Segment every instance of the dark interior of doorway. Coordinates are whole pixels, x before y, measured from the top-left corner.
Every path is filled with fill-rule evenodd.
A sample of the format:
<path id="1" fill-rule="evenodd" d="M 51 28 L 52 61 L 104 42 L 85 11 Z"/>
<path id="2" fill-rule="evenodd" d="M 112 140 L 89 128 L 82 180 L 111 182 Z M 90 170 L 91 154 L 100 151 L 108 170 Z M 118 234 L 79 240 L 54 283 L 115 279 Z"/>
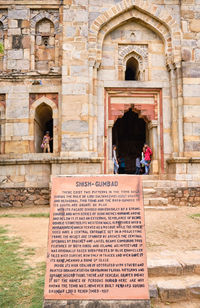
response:
<path id="1" fill-rule="evenodd" d="M 136 170 L 136 159 L 138 155 L 141 157 L 143 146 L 146 141 L 146 123 L 143 119 L 139 118 L 137 113 L 133 112 L 131 108 L 127 111 L 122 118 L 118 118 L 113 127 L 112 131 L 112 135 L 113 145 L 115 144 L 117 147 L 117 156 L 119 161 L 125 161 L 125 170 L 119 169 L 120 173 L 131 174 L 135 174 Z"/>
<path id="2" fill-rule="evenodd" d="M 44 134 L 45 136 L 46 131 L 49 131 L 50 136 L 52 139 L 53 135 L 53 124 L 52 111 L 51 107 L 44 103 L 41 103 L 37 108 L 35 114 L 35 122 L 34 120 L 35 126 L 35 149 L 36 153 L 40 153 L 44 150 L 41 149 L 41 145 L 43 138 Z M 53 152 L 53 141 L 54 140 L 50 141 L 50 152 Z"/>

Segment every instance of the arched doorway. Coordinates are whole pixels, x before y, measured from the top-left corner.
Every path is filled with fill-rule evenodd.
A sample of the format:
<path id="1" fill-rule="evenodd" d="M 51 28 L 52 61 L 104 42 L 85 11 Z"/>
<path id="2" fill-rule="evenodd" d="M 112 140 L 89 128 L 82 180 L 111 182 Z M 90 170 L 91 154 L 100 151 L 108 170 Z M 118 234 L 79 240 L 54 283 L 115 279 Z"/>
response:
<path id="1" fill-rule="evenodd" d="M 140 156 L 143 148 L 144 143 L 148 141 L 148 134 L 146 122 L 141 118 L 139 118 L 137 113 L 136 113 L 130 109 L 124 115 L 123 117 L 117 119 L 113 127 L 112 132 L 112 141 L 117 147 L 117 152 L 118 158 L 125 161 L 125 173 L 130 174 L 135 174 L 135 165 L 136 157 Z"/>
<path id="2" fill-rule="evenodd" d="M 41 145 L 43 137 L 46 131 L 49 131 L 50 136 L 53 137 L 53 124 L 52 111 L 51 107 L 44 103 L 42 103 L 37 107 L 35 112 L 34 127 L 35 152 L 37 153 L 41 153 L 42 152 Z M 53 151 L 53 141 L 51 141 L 50 144 L 50 149 L 52 153 Z"/>

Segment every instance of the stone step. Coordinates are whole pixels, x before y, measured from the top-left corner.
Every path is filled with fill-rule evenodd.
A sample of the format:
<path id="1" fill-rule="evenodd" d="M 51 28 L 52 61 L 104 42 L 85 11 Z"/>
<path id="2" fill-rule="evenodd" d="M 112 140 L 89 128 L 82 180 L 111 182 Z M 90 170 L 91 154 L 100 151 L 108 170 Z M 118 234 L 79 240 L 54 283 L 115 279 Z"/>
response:
<path id="1" fill-rule="evenodd" d="M 147 205 L 147 206 L 145 205 L 144 207 L 145 211 L 148 210 L 163 211 L 176 210 L 180 209 L 180 207 L 172 205 L 162 206 L 151 206 Z"/>
<path id="2" fill-rule="evenodd" d="M 150 296 L 154 301 L 154 302 L 158 301 L 171 303 L 178 302 L 183 302 L 193 300 L 199 300 L 199 304 L 200 302 L 200 276 L 198 275 L 192 274 L 194 275 L 181 276 L 180 278 L 164 277 L 149 278 L 149 282 Z"/>
<path id="3" fill-rule="evenodd" d="M 170 306 L 168 302 L 166 303 L 153 303 L 152 301 L 151 305 L 152 303 L 151 307 L 154 308 L 200 308 L 200 304 L 198 300 L 191 300 L 193 301 L 189 300 L 191 301 L 187 301 L 175 303 L 170 303 Z"/>
<path id="4" fill-rule="evenodd" d="M 146 196 L 152 195 L 156 193 L 156 190 L 151 188 L 144 188 L 143 191 L 143 195 Z"/>
<path id="5" fill-rule="evenodd" d="M 168 200 L 167 198 L 157 197 L 153 198 L 145 197 L 144 195 L 144 205 L 146 206 L 150 205 L 151 206 L 167 206 L 168 204 Z"/>
<path id="6" fill-rule="evenodd" d="M 188 185 L 188 183 L 184 181 L 180 181 L 166 180 L 147 180 L 143 179 L 142 183 L 143 185 L 143 189 L 150 188 L 155 189 L 160 188 L 162 189 L 182 187 L 187 187 Z"/>
<path id="7" fill-rule="evenodd" d="M 182 258 L 178 260 L 175 258 L 166 258 L 152 259 L 148 258 L 148 263 L 147 261 L 148 267 L 148 277 L 179 276 L 191 274 L 199 274 L 200 276 L 200 259 L 185 255 L 187 256 Z"/>

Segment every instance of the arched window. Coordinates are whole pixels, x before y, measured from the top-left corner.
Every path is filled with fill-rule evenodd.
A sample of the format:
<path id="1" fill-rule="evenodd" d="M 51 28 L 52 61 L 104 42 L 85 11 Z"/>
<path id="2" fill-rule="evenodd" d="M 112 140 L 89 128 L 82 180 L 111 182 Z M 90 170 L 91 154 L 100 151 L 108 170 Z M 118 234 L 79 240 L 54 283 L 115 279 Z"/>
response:
<path id="1" fill-rule="evenodd" d="M 55 32 L 54 25 L 50 20 L 45 18 L 40 21 L 36 24 L 36 31 L 35 52 L 35 66 L 36 70 L 43 71 L 48 71 L 51 67 L 55 66 Z"/>
<path id="2" fill-rule="evenodd" d="M 51 107 L 44 103 L 42 103 L 37 107 L 35 112 L 34 127 L 34 135 L 35 147 L 35 151 L 36 153 L 40 153 L 44 150 L 41 149 L 41 145 L 43 138 L 44 135 L 46 131 L 49 131 L 50 136 L 52 139 L 53 135 L 53 124 L 52 111 Z M 53 141 L 51 141 L 50 144 L 50 149 L 52 153 L 53 151 Z"/>
<path id="3" fill-rule="evenodd" d="M 130 60 L 129 58 L 126 64 L 125 79 L 126 80 L 138 80 L 139 78 L 139 66 L 138 62 L 135 58 L 131 57 Z"/>

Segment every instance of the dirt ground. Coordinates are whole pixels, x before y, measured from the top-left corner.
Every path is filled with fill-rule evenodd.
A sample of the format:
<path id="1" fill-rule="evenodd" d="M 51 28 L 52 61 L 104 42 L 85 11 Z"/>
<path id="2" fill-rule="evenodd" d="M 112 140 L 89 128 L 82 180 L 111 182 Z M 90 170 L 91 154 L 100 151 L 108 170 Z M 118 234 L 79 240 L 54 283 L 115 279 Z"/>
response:
<path id="1" fill-rule="evenodd" d="M 155 210 L 149 209 L 145 210 L 146 238 L 147 252 L 148 256 L 160 254 L 161 250 L 165 255 L 169 254 L 177 255 L 186 251 L 196 250 L 200 250 L 200 238 L 199 234 L 200 226 L 200 219 L 191 219 L 190 215 L 200 213 L 200 207 L 179 207 L 181 208 L 168 210 Z M 32 265 L 40 262 L 45 261 L 47 248 L 48 234 L 48 226 L 49 218 L 39 218 L 21 217 L 19 216 L 24 214 L 28 215 L 34 213 L 49 213 L 49 207 L 28 207 L 30 208 L 6 209 L 0 209 L 0 226 L 6 227 L 9 231 L 9 235 L 22 238 L 24 247 L 35 248 L 35 255 L 31 257 L 31 261 Z M 2 214 L 17 214 L 19 217 L 11 218 L 1 218 Z"/>

